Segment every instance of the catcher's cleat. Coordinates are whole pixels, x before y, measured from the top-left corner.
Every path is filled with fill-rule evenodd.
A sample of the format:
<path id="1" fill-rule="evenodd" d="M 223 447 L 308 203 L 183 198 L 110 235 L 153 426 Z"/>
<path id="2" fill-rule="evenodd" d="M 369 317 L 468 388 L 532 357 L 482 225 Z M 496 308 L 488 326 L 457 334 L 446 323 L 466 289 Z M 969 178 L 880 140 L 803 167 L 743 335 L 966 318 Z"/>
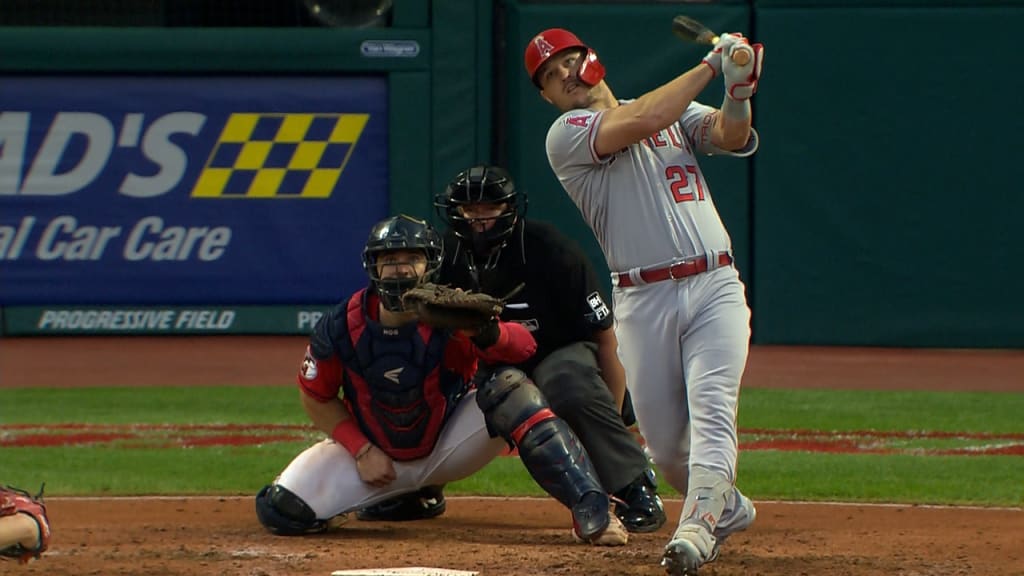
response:
<path id="1" fill-rule="evenodd" d="M 342 513 L 324 521 L 324 532 L 328 532 L 336 530 L 348 522 L 348 514 Z"/>
<path id="2" fill-rule="evenodd" d="M 446 503 L 442 486 L 426 486 L 417 491 L 403 494 L 356 511 L 356 518 L 361 521 L 407 521 L 429 519 L 439 516 L 446 511 Z"/>
<path id="3" fill-rule="evenodd" d="M 614 494 L 615 506 L 615 513 L 628 531 L 638 533 L 647 533 L 656 531 L 662 527 L 666 521 L 666 516 L 661 498 L 656 494 L 657 486 L 653 476 L 653 471 L 648 469 L 639 477 L 624 488 Z"/>
<path id="4" fill-rule="evenodd" d="M 628 543 L 628 532 L 616 515 L 609 510 L 608 514 L 609 518 L 608 524 L 602 531 L 588 539 L 584 539 L 578 534 L 574 528 L 572 532 L 574 541 L 578 543 L 587 543 L 597 546 L 622 546 Z"/>
<path id="5" fill-rule="evenodd" d="M 605 494 L 597 492 L 588 492 L 571 510 L 573 521 L 573 537 L 578 542 L 586 542 L 600 546 L 618 546 L 625 545 L 628 540 L 628 533 L 620 521 L 611 510 L 609 497 Z"/>

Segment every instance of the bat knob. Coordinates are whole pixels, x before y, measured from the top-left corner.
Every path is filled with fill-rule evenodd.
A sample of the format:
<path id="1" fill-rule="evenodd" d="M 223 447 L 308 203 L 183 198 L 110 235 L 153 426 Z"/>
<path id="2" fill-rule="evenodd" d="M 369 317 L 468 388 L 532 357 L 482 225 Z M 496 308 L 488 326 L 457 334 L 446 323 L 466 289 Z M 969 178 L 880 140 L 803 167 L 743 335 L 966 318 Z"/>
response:
<path id="1" fill-rule="evenodd" d="M 734 63 L 740 66 L 744 66 L 749 63 L 752 57 L 752 49 L 745 46 L 736 46 L 731 52 L 730 56 Z"/>

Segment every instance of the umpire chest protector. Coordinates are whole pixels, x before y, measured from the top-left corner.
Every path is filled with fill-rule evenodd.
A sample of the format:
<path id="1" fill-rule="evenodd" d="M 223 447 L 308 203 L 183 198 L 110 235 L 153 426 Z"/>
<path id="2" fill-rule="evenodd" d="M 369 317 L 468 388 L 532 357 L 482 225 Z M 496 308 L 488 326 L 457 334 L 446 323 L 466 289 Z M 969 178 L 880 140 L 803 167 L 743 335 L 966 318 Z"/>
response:
<path id="1" fill-rule="evenodd" d="M 447 333 L 416 323 L 394 328 L 386 327 L 368 317 L 367 311 L 368 291 L 357 292 L 349 301 L 344 314 L 336 314 L 331 331 L 334 349 L 344 367 L 343 384 L 344 398 L 361 428 L 373 443 L 395 460 L 412 460 L 424 457 L 432 451 L 443 427 L 457 402 L 465 392 L 466 386 L 461 376 L 442 367 L 444 350 L 449 340 Z"/>

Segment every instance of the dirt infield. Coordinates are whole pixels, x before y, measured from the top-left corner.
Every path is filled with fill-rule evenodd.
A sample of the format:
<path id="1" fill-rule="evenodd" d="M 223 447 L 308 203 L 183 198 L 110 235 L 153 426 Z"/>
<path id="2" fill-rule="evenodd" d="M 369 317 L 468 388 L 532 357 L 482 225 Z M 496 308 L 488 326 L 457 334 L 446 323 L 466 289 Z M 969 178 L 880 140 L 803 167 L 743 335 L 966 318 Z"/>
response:
<path id="1" fill-rule="evenodd" d="M 354 520 L 330 535 L 294 539 L 271 537 L 255 521 L 251 497 L 234 498 L 50 499 L 49 507 L 55 540 L 42 560 L 21 568 L 10 562 L 0 563 L 0 574 L 264 576 L 325 575 L 340 569 L 422 566 L 478 571 L 483 575 L 661 575 L 657 558 L 673 527 L 671 522 L 655 534 L 635 535 L 626 548 L 600 549 L 572 544 L 567 513 L 548 499 L 517 500 L 453 498 L 444 517 L 416 523 L 362 523 Z M 719 560 L 702 570 L 701 576 L 757 575 L 762 576 L 836 575 L 859 576 L 1024 576 L 1024 514 L 1021 510 L 810 504 L 759 502 L 759 518 L 750 531 L 732 536 Z M 302 356 L 305 338 L 209 338 L 0 339 L 0 387 L 38 386 L 272 384 L 290 385 Z M 1024 393 L 1024 352 L 885 351 L 754 347 L 744 386 L 970 390 Z M 679 501 L 666 503 L 671 518 L 679 515 Z"/>

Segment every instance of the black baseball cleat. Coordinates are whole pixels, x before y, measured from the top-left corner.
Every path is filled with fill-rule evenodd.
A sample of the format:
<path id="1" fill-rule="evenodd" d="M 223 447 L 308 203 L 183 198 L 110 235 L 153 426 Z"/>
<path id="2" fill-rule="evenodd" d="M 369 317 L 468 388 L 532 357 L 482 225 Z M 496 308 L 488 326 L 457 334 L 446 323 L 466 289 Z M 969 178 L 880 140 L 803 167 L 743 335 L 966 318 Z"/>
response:
<path id="1" fill-rule="evenodd" d="M 657 487 L 653 471 L 648 469 L 639 477 L 624 488 L 614 494 L 615 502 L 615 513 L 629 532 L 640 533 L 654 532 L 661 528 L 666 521 L 666 516 L 661 498 L 657 495 Z"/>
<path id="2" fill-rule="evenodd" d="M 443 492 L 443 486 L 426 486 L 417 491 L 403 494 L 356 511 L 356 518 L 361 521 L 408 521 L 434 518 L 444 513 L 446 509 L 446 502 Z"/>

